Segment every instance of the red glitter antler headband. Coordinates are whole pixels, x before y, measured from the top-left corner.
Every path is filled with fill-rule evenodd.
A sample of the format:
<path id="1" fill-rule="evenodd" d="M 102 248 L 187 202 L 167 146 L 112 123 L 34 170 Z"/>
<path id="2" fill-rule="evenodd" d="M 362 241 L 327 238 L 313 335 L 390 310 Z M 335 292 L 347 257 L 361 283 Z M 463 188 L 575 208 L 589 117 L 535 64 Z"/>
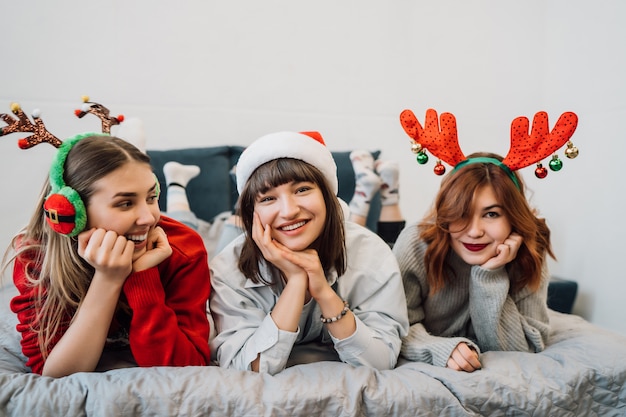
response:
<path id="1" fill-rule="evenodd" d="M 425 149 L 438 158 L 434 171 L 438 175 L 443 175 L 446 170 L 441 161 L 448 163 L 456 169 L 469 163 L 476 162 L 493 162 L 505 169 L 511 178 L 518 184 L 512 171 L 537 163 L 535 174 L 539 179 L 547 177 L 547 169 L 541 164 L 541 160 L 552 154 L 549 166 L 553 171 L 559 171 L 562 167 L 562 162 L 555 153 L 558 149 L 567 144 L 565 155 L 572 160 L 578 155 L 578 149 L 569 141 L 577 126 L 578 119 L 576 114 L 572 112 L 566 112 L 562 114 L 551 131 L 549 129 L 547 112 L 537 112 L 533 120 L 532 129 L 529 134 L 529 119 L 523 116 L 514 119 L 511 125 L 511 148 L 502 162 L 497 160 L 487 161 L 483 158 L 466 158 L 459 145 L 455 117 L 450 113 L 442 113 L 439 119 L 435 110 L 427 109 L 424 127 L 422 127 L 412 111 L 404 110 L 400 115 L 400 122 L 405 131 L 412 139 L 412 151 L 417 155 L 416 159 L 419 164 L 426 164 L 429 159 Z"/>

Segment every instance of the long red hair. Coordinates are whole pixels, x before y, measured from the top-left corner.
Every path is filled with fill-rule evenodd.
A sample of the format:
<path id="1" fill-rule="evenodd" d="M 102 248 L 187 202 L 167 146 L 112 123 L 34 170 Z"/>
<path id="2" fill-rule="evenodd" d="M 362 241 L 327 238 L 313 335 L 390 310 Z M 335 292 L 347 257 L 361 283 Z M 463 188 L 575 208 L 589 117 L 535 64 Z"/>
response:
<path id="1" fill-rule="evenodd" d="M 514 260 L 506 266 L 512 281 L 510 286 L 512 294 L 527 286 L 535 292 L 541 283 L 542 268 L 546 253 L 555 258 L 551 248 L 550 231 L 544 219 L 538 218 L 525 197 L 524 185 L 518 174 L 514 172 L 519 184 L 519 188 L 502 168 L 492 163 L 477 162 L 469 164 L 451 173 L 444 178 L 432 208 L 419 225 L 420 236 L 428 245 L 425 255 L 426 271 L 432 294 L 444 287 L 452 278 L 446 271 L 445 260 L 451 249 L 451 242 L 449 226 L 453 221 L 469 221 L 473 208 L 473 203 L 476 192 L 486 186 L 491 187 L 514 231 L 523 237 L 523 242 Z M 502 160 L 501 156 L 490 153 L 474 153 L 467 158 L 484 156 Z"/>

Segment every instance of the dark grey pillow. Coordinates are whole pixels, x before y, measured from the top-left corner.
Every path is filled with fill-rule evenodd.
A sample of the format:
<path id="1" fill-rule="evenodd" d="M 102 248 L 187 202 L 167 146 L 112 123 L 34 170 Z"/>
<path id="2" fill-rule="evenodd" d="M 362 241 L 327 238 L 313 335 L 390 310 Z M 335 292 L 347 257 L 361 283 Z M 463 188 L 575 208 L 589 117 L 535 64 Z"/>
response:
<path id="1" fill-rule="evenodd" d="M 236 163 L 244 147 L 236 146 L 218 146 L 214 147 L 190 148 L 168 150 L 148 150 L 147 152 L 151 159 L 152 167 L 164 189 L 165 187 L 165 180 L 162 169 L 165 162 L 174 161 L 187 165 L 198 165 L 202 171 L 199 176 L 191 180 L 187 186 L 187 193 L 191 208 L 198 217 L 207 221 L 212 221 L 215 216 L 225 211 L 231 210 L 237 197 L 236 187 L 230 177 L 229 171 Z M 159 200 L 160 209 L 164 212 L 167 205 L 167 193 L 163 192 Z"/>

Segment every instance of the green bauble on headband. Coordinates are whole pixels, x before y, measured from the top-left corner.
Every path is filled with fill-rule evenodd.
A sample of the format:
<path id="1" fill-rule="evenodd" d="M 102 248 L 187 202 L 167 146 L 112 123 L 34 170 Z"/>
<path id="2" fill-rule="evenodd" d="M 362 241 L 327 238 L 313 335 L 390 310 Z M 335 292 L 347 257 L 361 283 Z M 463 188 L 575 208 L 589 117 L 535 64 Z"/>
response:
<path id="1" fill-rule="evenodd" d="M 533 118 L 532 129 L 529 134 L 529 120 L 525 117 L 517 117 L 511 124 L 510 150 L 502 161 L 489 157 L 482 157 L 466 158 L 459 146 L 455 117 L 450 113 L 442 113 L 440 119 L 434 109 L 427 109 L 424 126 L 423 128 L 412 111 L 407 109 L 400 113 L 400 121 L 403 128 L 412 140 L 411 150 L 417 155 L 417 162 L 422 165 L 428 162 L 427 150 L 438 158 L 434 171 L 438 175 L 443 175 L 446 170 L 442 160 L 454 168 L 454 172 L 469 164 L 476 163 L 488 163 L 496 165 L 506 172 L 518 189 L 522 189 L 514 171 L 536 163 L 537 167 L 534 173 L 538 179 L 547 177 L 547 171 L 541 163 L 542 159 L 552 155 L 552 159 L 548 165 L 552 171 L 559 171 L 562 167 L 562 162 L 555 153 L 558 149 L 567 144 L 565 154 L 567 158 L 572 159 L 578 155 L 578 149 L 571 143 L 570 139 L 576 129 L 578 121 L 577 115 L 572 112 L 566 112 L 561 115 L 550 132 L 548 121 L 548 116 L 546 112 L 537 112 Z"/>

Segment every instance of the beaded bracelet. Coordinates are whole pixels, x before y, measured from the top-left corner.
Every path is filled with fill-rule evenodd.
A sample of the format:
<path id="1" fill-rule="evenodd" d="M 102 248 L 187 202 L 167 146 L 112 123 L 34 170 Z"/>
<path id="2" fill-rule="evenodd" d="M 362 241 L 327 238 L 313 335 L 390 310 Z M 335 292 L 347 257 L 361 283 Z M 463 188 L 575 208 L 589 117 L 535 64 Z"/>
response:
<path id="1" fill-rule="evenodd" d="M 321 315 L 320 314 L 320 318 L 321 322 L 325 324 L 335 322 L 339 320 L 345 316 L 350 309 L 349 303 L 348 302 L 344 300 L 344 307 L 342 311 L 336 316 L 335 317 L 325 318 Z"/>

